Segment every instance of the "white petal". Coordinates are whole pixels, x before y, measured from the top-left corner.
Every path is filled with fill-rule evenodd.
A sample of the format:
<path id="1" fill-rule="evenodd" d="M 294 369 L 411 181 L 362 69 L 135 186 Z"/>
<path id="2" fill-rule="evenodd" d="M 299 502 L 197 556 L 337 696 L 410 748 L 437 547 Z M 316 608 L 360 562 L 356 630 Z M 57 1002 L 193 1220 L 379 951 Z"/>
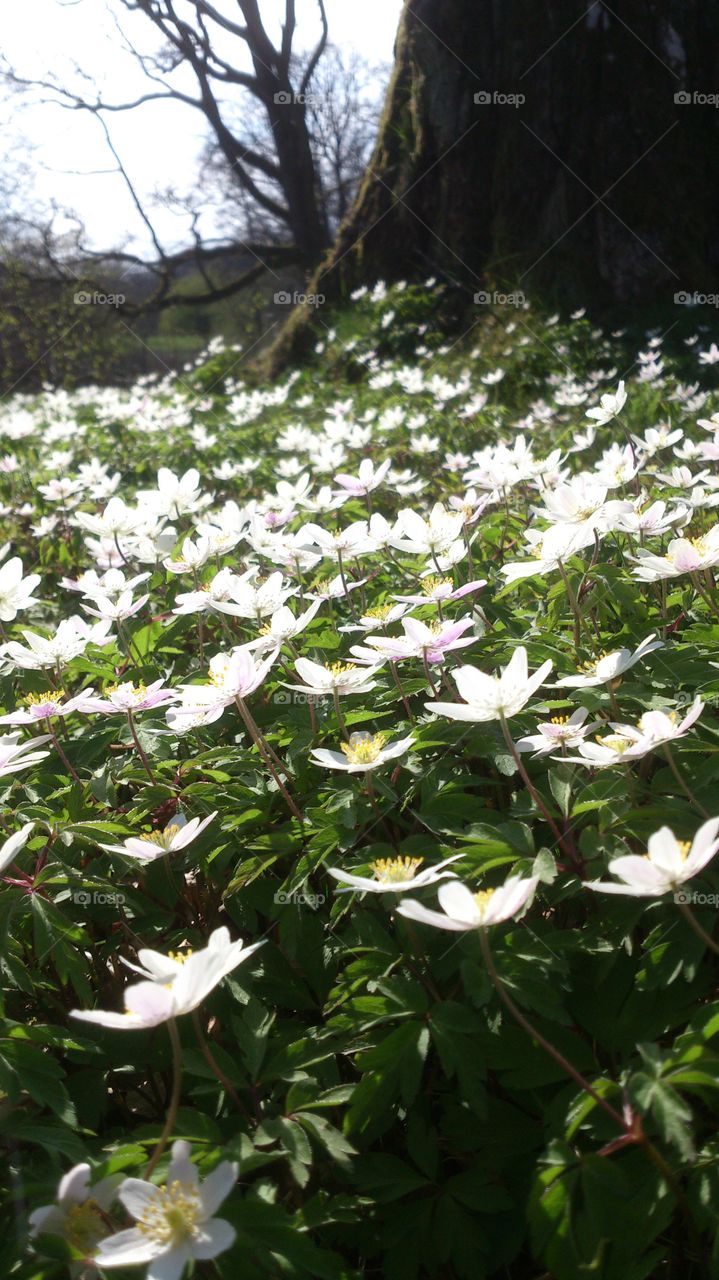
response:
<path id="1" fill-rule="evenodd" d="M 441 885 L 438 891 L 438 899 L 442 908 L 451 918 L 460 922 L 469 927 L 476 927 L 480 922 L 480 912 L 473 895 L 466 886 L 457 881 L 451 881 Z"/>
<path id="2" fill-rule="evenodd" d="M 235 1229 L 223 1219 L 212 1219 L 204 1225 L 198 1238 L 192 1240 L 192 1255 L 199 1260 L 212 1259 L 232 1246 L 236 1238 Z"/>
<path id="3" fill-rule="evenodd" d="M 224 1161 L 203 1181 L 200 1191 L 200 1195 L 206 1218 L 211 1218 L 237 1182 L 239 1167 L 236 1163 Z"/>

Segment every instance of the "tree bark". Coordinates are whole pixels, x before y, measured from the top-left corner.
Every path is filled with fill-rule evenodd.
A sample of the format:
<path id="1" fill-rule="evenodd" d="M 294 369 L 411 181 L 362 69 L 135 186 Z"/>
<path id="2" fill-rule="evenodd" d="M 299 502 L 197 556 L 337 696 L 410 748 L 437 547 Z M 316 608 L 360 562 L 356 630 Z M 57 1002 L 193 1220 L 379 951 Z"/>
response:
<path id="1" fill-rule="evenodd" d="M 357 200 L 308 291 L 339 300 L 358 284 L 441 274 L 474 289 L 520 287 L 527 297 L 565 304 L 618 306 L 653 300 L 671 304 L 679 291 L 710 293 L 719 288 L 719 169 L 716 162 L 719 126 L 719 8 L 696 0 L 611 0 L 449 0 L 406 0 L 397 37 L 395 65 L 376 147 Z M 274 350 L 277 360 L 303 347 L 308 316 L 294 315 Z"/>

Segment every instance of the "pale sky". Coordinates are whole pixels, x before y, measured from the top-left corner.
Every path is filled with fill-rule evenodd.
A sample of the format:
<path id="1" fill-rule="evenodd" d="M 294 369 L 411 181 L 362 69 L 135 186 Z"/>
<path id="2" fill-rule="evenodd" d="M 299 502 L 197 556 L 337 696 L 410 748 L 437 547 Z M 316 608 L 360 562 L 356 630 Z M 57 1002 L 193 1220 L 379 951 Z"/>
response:
<path id="1" fill-rule="evenodd" d="M 144 15 L 129 14 L 117 0 L 6 0 L 0 11 L 0 48 L 11 67 L 22 77 L 58 78 L 69 88 L 83 92 L 83 76 L 99 87 L 105 102 L 129 101 L 151 88 L 131 54 L 125 50 L 112 18 L 117 18 L 134 45 L 146 53 L 157 47 L 156 32 Z M 92 172 L 113 167 L 99 124 L 90 115 L 50 105 L 28 105 L 15 100 L 4 105 L 0 160 L 20 141 L 28 144 L 27 157 L 35 176 L 27 203 L 34 198 L 75 210 L 86 224 L 91 244 L 105 248 L 123 243 L 147 253 L 149 240 L 122 181 L 115 173 L 98 176 Z M 106 115 L 115 145 L 136 188 L 144 198 L 172 186 L 180 190 L 190 185 L 207 131 L 201 113 L 175 102 L 146 104 L 131 113 Z M 325 0 L 331 41 L 345 51 L 355 50 L 372 64 L 390 63 L 402 0 Z M 316 0 L 297 0 L 296 50 L 312 47 L 319 29 Z M 152 219 L 168 249 L 186 241 L 183 218 L 171 211 L 159 210 Z M 269 33 L 274 37 L 285 0 L 259 0 Z M 216 0 L 217 8 L 235 17 L 233 0 Z M 230 35 L 224 52 L 235 51 L 237 43 Z M 183 85 L 193 90 L 192 76 Z"/>

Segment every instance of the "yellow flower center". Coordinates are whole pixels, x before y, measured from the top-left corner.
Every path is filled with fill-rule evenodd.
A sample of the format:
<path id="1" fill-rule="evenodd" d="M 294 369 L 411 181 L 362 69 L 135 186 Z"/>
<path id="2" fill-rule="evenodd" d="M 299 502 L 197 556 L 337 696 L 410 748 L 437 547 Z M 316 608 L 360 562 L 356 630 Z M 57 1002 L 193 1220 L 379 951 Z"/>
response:
<path id="1" fill-rule="evenodd" d="M 557 725 L 567 725 L 569 718 L 568 716 L 561 716 L 560 715 L 551 717 L 550 723 Z"/>
<path id="2" fill-rule="evenodd" d="M 631 740 L 621 735 L 614 735 L 598 736 L 596 740 L 597 742 L 620 755 L 624 753 L 632 744 Z"/>
<path id="3" fill-rule="evenodd" d="M 227 678 L 227 675 L 230 668 L 230 658 L 224 655 L 221 660 L 215 659 L 213 667 L 209 672 L 208 677 L 209 681 L 213 686 L 222 688 Z"/>
<path id="4" fill-rule="evenodd" d="M 424 580 L 423 587 L 425 594 L 429 596 L 440 589 L 446 587 L 453 588 L 453 582 L 451 578 L 433 575 Z"/>
<path id="5" fill-rule="evenodd" d="M 330 665 L 328 669 L 334 678 L 338 679 L 344 675 L 352 672 L 357 669 L 357 664 L 336 662 Z"/>
<path id="6" fill-rule="evenodd" d="M 188 948 L 183 951 L 174 951 L 168 952 L 168 958 L 178 964 L 184 964 L 193 954 L 193 948 Z"/>
<path id="7" fill-rule="evenodd" d="M 147 691 L 144 683 L 140 683 L 136 685 L 132 682 L 125 682 L 123 683 L 116 683 L 106 688 L 105 692 L 108 697 L 120 691 L 127 691 L 128 696 L 140 698 L 144 697 Z"/>
<path id="8" fill-rule="evenodd" d="M 380 859 L 373 862 L 371 868 L 377 880 L 381 883 L 392 884 L 412 880 L 424 860 L 423 858 L 399 857 L 392 859 Z"/>
<path id="9" fill-rule="evenodd" d="M 178 1245 L 193 1238 L 196 1234 L 201 1211 L 201 1201 L 194 1185 L 175 1180 L 165 1188 L 161 1188 L 152 1204 L 147 1208 L 138 1221 L 137 1228 L 143 1235 L 160 1245 Z"/>
<path id="10" fill-rule="evenodd" d="M 473 896 L 475 902 L 479 910 L 480 915 L 480 919 L 484 919 L 488 907 L 495 893 L 495 889 L 490 888 L 476 892 Z"/>
<path id="11" fill-rule="evenodd" d="M 139 840 L 153 844 L 160 848 L 168 849 L 174 837 L 180 832 L 181 828 L 179 824 L 170 824 L 162 831 L 150 833 L 140 833 Z"/>
<path id="12" fill-rule="evenodd" d="M 686 542 L 696 551 L 698 556 L 702 557 L 707 554 L 707 548 L 705 540 L 699 536 L 692 538 L 686 538 Z M 667 556 L 671 562 L 675 562 L 677 555 L 681 553 L 681 547 Z"/>
<path id="13" fill-rule="evenodd" d="M 29 707 L 43 705 L 49 703 L 56 705 L 60 704 L 63 700 L 64 696 L 64 691 L 60 690 L 38 694 L 28 694 L 21 700 Z"/>
<path id="14" fill-rule="evenodd" d="M 72 1206 L 67 1213 L 64 1232 L 65 1237 L 70 1246 L 85 1256 L 93 1252 L 98 1242 L 108 1234 L 108 1229 L 103 1219 L 101 1210 L 95 1201 L 90 1198 L 83 1202 Z"/>
<path id="15" fill-rule="evenodd" d="M 384 604 L 366 610 L 365 617 L 382 621 L 386 620 L 394 607 L 392 604 Z"/>
<path id="16" fill-rule="evenodd" d="M 682 861 L 686 861 L 686 860 L 691 849 L 691 842 L 687 841 L 678 841 L 677 843 Z"/>
<path id="17" fill-rule="evenodd" d="M 351 735 L 348 743 L 341 744 L 341 749 L 347 758 L 350 764 L 367 764 L 375 762 L 378 758 L 385 744 L 387 736 L 383 731 L 373 735 L 366 732 L 358 732 Z"/>

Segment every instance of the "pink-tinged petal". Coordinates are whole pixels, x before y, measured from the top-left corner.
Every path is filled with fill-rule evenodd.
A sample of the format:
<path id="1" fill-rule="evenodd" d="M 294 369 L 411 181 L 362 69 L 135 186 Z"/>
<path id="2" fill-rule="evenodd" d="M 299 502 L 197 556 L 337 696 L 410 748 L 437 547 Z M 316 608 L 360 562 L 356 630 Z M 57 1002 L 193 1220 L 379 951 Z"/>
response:
<path id="1" fill-rule="evenodd" d="M 457 600 L 471 593 L 476 592 L 487 585 L 487 580 L 476 580 L 460 587 L 451 593 L 450 599 Z"/>

